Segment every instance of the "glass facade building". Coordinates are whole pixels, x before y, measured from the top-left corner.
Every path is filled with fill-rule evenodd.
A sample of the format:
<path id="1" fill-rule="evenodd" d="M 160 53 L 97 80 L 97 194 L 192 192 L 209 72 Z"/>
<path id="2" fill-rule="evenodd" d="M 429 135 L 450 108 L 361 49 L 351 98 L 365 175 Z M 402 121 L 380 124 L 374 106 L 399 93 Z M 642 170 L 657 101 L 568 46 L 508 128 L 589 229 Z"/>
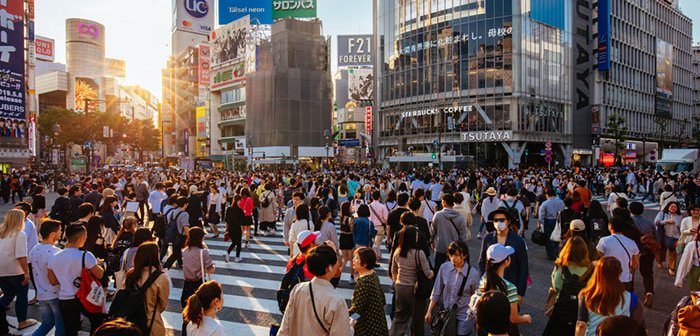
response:
<path id="1" fill-rule="evenodd" d="M 377 49 L 377 98 L 378 118 L 376 151 L 383 162 L 419 162 L 486 163 L 515 166 L 521 163 L 529 143 L 543 147 L 546 141 L 561 145 L 557 150 L 561 159 L 565 159 L 565 151 L 570 150 L 571 136 L 571 105 L 572 69 L 571 23 L 566 14 L 571 12 L 569 1 L 502 0 L 376 0 L 375 32 Z M 432 153 L 439 157 L 434 161 Z"/>

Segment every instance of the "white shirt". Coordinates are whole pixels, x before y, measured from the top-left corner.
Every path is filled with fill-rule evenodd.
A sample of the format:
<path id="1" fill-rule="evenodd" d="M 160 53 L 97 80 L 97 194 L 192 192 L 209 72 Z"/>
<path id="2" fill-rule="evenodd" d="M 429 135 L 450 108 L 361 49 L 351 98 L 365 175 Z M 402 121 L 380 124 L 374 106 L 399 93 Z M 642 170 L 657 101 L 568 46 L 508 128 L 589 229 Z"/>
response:
<path id="1" fill-rule="evenodd" d="M 29 252 L 29 261 L 32 265 L 32 271 L 34 278 L 34 282 L 37 289 L 37 299 L 41 301 L 46 301 L 59 298 L 59 285 L 53 286 L 48 279 L 48 264 L 50 259 L 61 250 L 52 245 L 46 244 L 38 244 Z"/>
<path id="2" fill-rule="evenodd" d="M 148 202 L 150 205 L 154 213 L 161 213 L 161 204 L 163 200 L 167 199 L 167 195 L 166 193 L 161 191 L 156 190 L 151 192 L 148 198 Z"/>
<path id="3" fill-rule="evenodd" d="M 28 219 L 25 219 L 24 224 L 25 224 L 24 233 L 26 234 L 27 244 L 27 251 L 31 251 L 38 243 L 38 236 L 36 227 L 32 221 Z"/>
<path id="4" fill-rule="evenodd" d="M 620 281 L 625 283 L 632 281 L 632 275 L 630 272 L 630 267 L 631 259 L 640 252 L 635 242 L 621 234 L 616 233 L 610 236 L 601 238 L 597 246 L 597 250 L 604 256 L 612 256 L 619 260 L 622 266 L 622 272 L 620 276 Z"/>
<path id="5" fill-rule="evenodd" d="M 48 266 L 54 273 L 59 283 L 59 300 L 69 300 L 74 298 L 78 288 L 75 284 L 80 282 L 75 280 L 81 276 L 83 251 L 76 248 L 66 248 L 53 256 L 49 261 Z M 90 252 L 86 252 L 85 259 L 85 267 L 89 269 L 97 265 L 97 261 L 94 255 Z"/>
<path id="6" fill-rule="evenodd" d="M 292 255 L 297 255 L 300 251 L 296 242 L 298 234 L 303 231 L 308 230 L 314 232 L 314 225 L 307 220 L 303 219 L 293 222 L 289 231 L 289 244 L 293 251 Z"/>
<path id="7" fill-rule="evenodd" d="M 11 235 L 4 238 L 0 239 L 0 264 L 0 277 L 22 275 L 24 272 L 17 258 L 27 257 L 27 237 L 25 232 L 21 231 L 15 234 Z"/>
<path id="8" fill-rule="evenodd" d="M 223 326 L 219 320 L 208 316 L 203 316 L 202 320 L 198 327 L 193 324 L 194 323 L 189 323 L 186 328 L 188 335 L 193 336 L 221 336 L 225 335 Z"/>

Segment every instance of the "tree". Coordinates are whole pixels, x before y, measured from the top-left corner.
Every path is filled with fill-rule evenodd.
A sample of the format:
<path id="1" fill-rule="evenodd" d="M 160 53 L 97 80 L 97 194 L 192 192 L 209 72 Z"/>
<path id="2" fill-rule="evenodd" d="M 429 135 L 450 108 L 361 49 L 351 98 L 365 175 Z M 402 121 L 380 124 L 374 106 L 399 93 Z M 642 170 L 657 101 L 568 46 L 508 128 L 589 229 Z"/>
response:
<path id="1" fill-rule="evenodd" d="M 127 136 L 128 144 L 132 146 L 139 154 L 139 158 L 143 163 L 143 153 L 146 151 L 155 151 L 160 149 L 160 133 L 154 126 L 152 120 L 146 120 L 136 119 L 129 124 L 130 133 L 129 131 L 130 136 Z"/>
<path id="2" fill-rule="evenodd" d="M 622 161 L 619 155 L 620 144 L 626 142 L 629 130 L 627 129 L 625 118 L 616 114 L 611 114 L 608 118 L 606 130 L 606 136 L 612 137 L 615 141 L 614 145 L 615 155 L 615 165 L 621 165 Z"/>
<path id="3" fill-rule="evenodd" d="M 656 127 L 657 137 L 659 141 L 658 152 L 658 157 L 662 157 L 662 153 L 665 146 L 665 140 L 668 133 L 668 129 L 670 121 L 670 118 L 661 115 L 657 115 L 654 120 Z"/>
<path id="4" fill-rule="evenodd" d="M 696 148 L 700 148 L 700 116 L 695 116 L 693 117 L 692 118 L 693 125 L 692 134 L 692 138 L 695 143 Z"/>

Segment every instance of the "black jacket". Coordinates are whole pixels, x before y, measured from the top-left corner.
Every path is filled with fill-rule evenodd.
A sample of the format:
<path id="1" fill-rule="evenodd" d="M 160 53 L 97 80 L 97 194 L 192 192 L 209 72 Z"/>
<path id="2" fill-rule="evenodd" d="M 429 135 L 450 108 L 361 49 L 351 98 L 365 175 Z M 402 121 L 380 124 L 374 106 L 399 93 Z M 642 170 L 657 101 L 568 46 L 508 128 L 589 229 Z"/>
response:
<path id="1" fill-rule="evenodd" d="M 226 222 L 226 229 L 230 236 L 235 233 L 240 234 L 241 232 L 241 225 L 245 220 L 245 216 L 243 211 L 240 207 L 236 206 L 231 206 L 226 209 L 224 221 Z"/>

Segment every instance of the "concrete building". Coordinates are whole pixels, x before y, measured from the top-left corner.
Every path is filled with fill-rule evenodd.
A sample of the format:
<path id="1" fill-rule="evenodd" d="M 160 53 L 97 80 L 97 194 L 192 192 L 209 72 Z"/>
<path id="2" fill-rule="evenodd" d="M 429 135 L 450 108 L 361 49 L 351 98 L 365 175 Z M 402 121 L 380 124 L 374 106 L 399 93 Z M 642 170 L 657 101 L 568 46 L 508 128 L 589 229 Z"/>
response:
<path id="1" fill-rule="evenodd" d="M 329 41 L 321 34 L 321 24 L 320 20 L 302 21 L 288 18 L 279 20 L 272 25 L 270 41 L 263 41 L 259 47 L 256 72 L 247 78 L 246 91 L 255 93 L 246 96 L 246 109 L 245 130 L 248 155 L 253 157 L 257 162 L 263 163 L 290 159 L 295 162 L 305 158 L 323 158 L 327 156 L 326 145 L 331 140 L 332 92 L 329 52 Z"/>
<path id="2" fill-rule="evenodd" d="M 693 107 L 694 109 L 692 123 L 692 136 L 694 145 L 698 148 L 700 148 L 700 44 L 695 44 L 692 48 L 692 56 L 693 78 Z"/>

